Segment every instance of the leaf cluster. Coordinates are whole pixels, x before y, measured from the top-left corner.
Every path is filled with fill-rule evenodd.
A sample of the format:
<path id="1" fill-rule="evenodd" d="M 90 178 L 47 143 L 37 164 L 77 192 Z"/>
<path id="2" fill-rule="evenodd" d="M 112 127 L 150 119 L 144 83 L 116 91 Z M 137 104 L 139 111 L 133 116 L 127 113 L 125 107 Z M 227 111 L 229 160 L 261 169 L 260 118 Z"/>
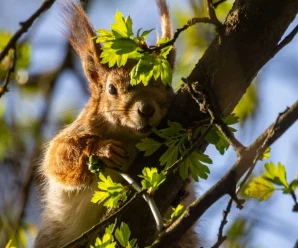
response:
<path id="1" fill-rule="evenodd" d="M 169 226 L 170 225 L 176 220 L 184 213 L 185 209 L 183 205 L 179 204 L 178 205 L 176 208 L 172 208 L 172 212 L 173 211 L 170 217 L 172 218 L 166 220 L 166 226 Z"/>
<path id="2" fill-rule="evenodd" d="M 126 65 L 128 59 L 132 59 L 137 61 L 137 64 L 135 65 L 130 73 L 131 79 L 131 84 L 134 85 L 141 83 L 141 82 L 146 86 L 153 77 L 156 81 L 159 77 L 165 85 L 171 83 L 172 79 L 172 70 L 167 60 L 167 56 L 172 48 L 172 46 L 168 46 L 159 50 L 160 51 L 148 53 L 148 46 L 145 41 L 147 37 L 154 29 L 146 30 L 141 33 L 141 29 L 137 30 L 137 35 L 135 38 L 132 27 L 133 23 L 131 17 L 124 18 L 122 12 L 117 11 L 115 15 L 115 23 L 111 25 L 111 30 L 99 29 L 96 31 L 98 35 L 95 37 L 96 43 L 103 43 L 101 56 L 103 64 L 108 64 L 109 68 L 115 65 L 119 67 Z M 157 47 L 170 40 L 168 39 L 169 38 L 162 38 L 157 43 Z"/>
<path id="3" fill-rule="evenodd" d="M 143 178 L 142 182 L 141 180 L 142 188 L 143 189 L 147 190 L 148 194 L 153 194 L 166 179 L 166 172 L 163 171 L 159 173 L 158 172 L 157 168 L 151 168 L 145 167 L 142 171 L 142 175 L 139 175 L 139 177 Z"/>
<path id="4" fill-rule="evenodd" d="M 168 121 L 168 128 L 162 129 L 161 130 L 153 129 L 154 133 L 164 140 L 164 142 L 157 141 L 151 138 L 147 138 L 143 139 L 136 145 L 139 150 L 145 152 L 144 156 L 150 156 L 155 152 L 162 146 L 167 148 L 159 160 L 161 166 L 165 166 L 165 169 L 170 169 L 172 165 L 189 150 L 193 142 L 189 138 L 189 133 L 183 127 L 180 123 Z M 186 179 L 190 171 L 193 178 L 198 182 L 199 178 L 207 179 L 208 175 L 210 172 L 208 167 L 203 163 L 212 164 L 212 160 L 206 155 L 196 150 L 194 150 L 181 162 L 178 168 L 180 176 L 184 179 Z"/>
<path id="5" fill-rule="evenodd" d="M 252 198 L 256 198 L 260 201 L 264 201 L 269 199 L 275 190 L 281 190 L 285 194 L 291 194 L 297 189 L 298 185 L 298 173 L 295 180 L 293 180 L 290 184 L 287 180 L 286 171 L 285 166 L 280 163 L 277 165 L 271 162 L 264 165 L 265 172 L 258 177 L 253 179 L 253 180 L 248 186 L 245 191 L 245 194 Z"/>
<path id="6" fill-rule="evenodd" d="M 115 224 L 110 225 L 105 229 L 105 233 L 101 240 L 98 236 L 97 238 L 94 246 L 91 245 L 90 248 L 114 248 L 118 247 L 131 248 L 136 248 L 138 247 L 136 239 L 131 239 L 130 241 L 131 232 L 128 225 L 126 223 L 122 222 L 120 226 L 120 227 L 115 230 Z"/>
<path id="7" fill-rule="evenodd" d="M 127 190 L 123 185 L 119 183 L 113 182 L 110 176 L 105 177 L 100 171 L 99 176 L 100 181 L 98 183 L 98 187 L 101 191 L 95 191 L 91 200 L 91 202 L 101 204 L 101 203 L 105 206 L 109 208 L 116 208 L 118 205 L 119 200 L 126 201 L 127 199 Z"/>

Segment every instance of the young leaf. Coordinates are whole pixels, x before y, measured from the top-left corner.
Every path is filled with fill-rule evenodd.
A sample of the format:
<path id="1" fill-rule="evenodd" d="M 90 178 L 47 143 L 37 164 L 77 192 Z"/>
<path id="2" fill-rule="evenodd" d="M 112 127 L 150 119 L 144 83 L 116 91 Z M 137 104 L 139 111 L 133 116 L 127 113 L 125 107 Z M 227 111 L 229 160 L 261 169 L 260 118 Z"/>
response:
<path id="1" fill-rule="evenodd" d="M 160 160 L 160 165 L 165 166 L 165 168 L 167 168 L 171 166 L 178 158 L 179 152 L 179 147 L 175 146 L 171 146 L 173 147 L 169 147 L 165 153 L 160 157 L 159 162 Z"/>
<path id="2" fill-rule="evenodd" d="M 172 208 L 173 212 L 171 215 L 172 222 L 173 221 L 174 221 L 182 215 L 185 209 L 183 205 L 179 204 L 178 205 L 176 208 Z"/>
<path id="3" fill-rule="evenodd" d="M 195 181 L 199 181 L 199 177 L 205 179 L 207 179 L 210 172 L 209 168 L 205 165 L 200 162 L 202 162 L 210 164 L 212 163 L 212 161 L 208 156 L 201 153 L 197 151 L 193 151 L 185 160 L 185 161 L 180 164 L 179 169 L 180 174 L 183 180 L 184 179 L 185 180 L 188 175 L 188 168 L 190 169 L 191 173 L 192 176 Z"/>
<path id="4" fill-rule="evenodd" d="M 153 130 L 157 135 L 163 138 L 169 138 L 169 137 L 178 135 L 181 132 L 185 132 L 185 131 L 183 127 L 180 123 L 177 122 L 173 122 L 169 121 L 167 123 L 169 127 L 164 129 L 158 130 Z"/>
<path id="5" fill-rule="evenodd" d="M 162 144 L 158 142 L 151 138 L 144 138 L 135 146 L 141 151 L 145 151 L 145 156 L 149 156 L 151 155 L 159 149 L 161 145 Z"/>
<path id="6" fill-rule="evenodd" d="M 296 179 L 295 179 L 290 183 L 289 187 L 291 191 L 295 191 L 298 187 L 298 175 L 297 173 Z"/>
<path id="7" fill-rule="evenodd" d="M 260 157 L 260 158 L 258 159 L 262 161 L 270 158 L 270 153 L 271 149 L 269 146 Z"/>
<path id="8" fill-rule="evenodd" d="M 6 245 L 5 248 L 17 248 L 14 246 L 12 246 L 12 239 L 10 239 Z"/>
<path id="9" fill-rule="evenodd" d="M 117 183 L 113 182 L 110 176 L 105 177 L 101 172 L 99 175 L 99 179 L 101 180 L 98 184 L 98 188 L 102 191 L 95 191 L 91 200 L 91 202 L 100 204 L 103 203 L 103 205 L 110 208 L 114 208 L 118 206 L 119 199 L 120 200 L 126 201 L 127 197 L 126 190 L 120 183 Z"/>
<path id="10" fill-rule="evenodd" d="M 239 117 L 237 116 L 233 113 L 229 115 L 223 118 L 222 117 L 223 122 L 227 125 L 233 125 L 239 122 Z"/>
<path id="11" fill-rule="evenodd" d="M 114 228 L 114 224 L 110 224 L 105 230 L 105 234 L 104 234 L 102 239 L 101 240 L 98 236 L 96 239 L 95 246 L 92 246 L 91 244 L 90 248 L 115 248 L 117 243 L 115 242 L 114 241 L 113 232 Z"/>
<path id="12" fill-rule="evenodd" d="M 115 232 L 115 237 L 122 247 L 127 248 L 135 248 L 137 247 L 136 240 L 137 239 L 129 240 L 131 233 L 131 232 L 127 224 L 123 222 L 122 222 L 119 229 L 118 227 Z"/>
<path id="13" fill-rule="evenodd" d="M 254 178 L 253 180 L 248 186 L 245 191 L 245 194 L 252 198 L 258 198 L 259 201 L 264 201 L 269 199 L 269 198 L 275 190 L 276 189 L 274 185 L 265 179 L 261 177 L 257 177 L 259 178 Z"/>
<path id="14" fill-rule="evenodd" d="M 284 166 L 280 163 L 278 163 L 278 166 L 275 166 L 274 163 L 270 162 L 271 163 L 266 163 L 264 167 L 265 168 L 265 172 L 261 175 L 267 180 L 270 181 L 275 184 L 280 186 L 284 186 L 285 188 L 289 188 L 289 185 L 286 178 L 286 171 Z"/>
<path id="15" fill-rule="evenodd" d="M 110 48 L 115 50 L 117 55 L 121 55 L 130 53 L 135 51 L 138 47 L 135 41 L 131 39 L 127 38 L 119 38 L 111 42 L 111 46 Z"/>
<path id="16" fill-rule="evenodd" d="M 144 179 L 141 182 L 143 190 L 144 189 L 149 190 L 147 191 L 151 194 L 154 193 L 163 182 L 165 181 L 166 177 L 166 173 L 162 171 L 161 173 L 158 173 L 157 168 L 149 168 L 147 167 L 142 170 L 142 175 L 140 175 L 138 176 Z"/>
<path id="17" fill-rule="evenodd" d="M 100 172 L 104 172 L 105 168 L 105 164 L 104 163 L 100 158 L 95 155 L 91 155 L 89 158 L 88 167 L 89 171 L 94 174 L 98 176 Z"/>
<path id="18" fill-rule="evenodd" d="M 111 28 L 112 32 L 116 38 L 126 37 L 127 38 L 133 38 L 132 23 L 132 21 L 130 17 L 124 18 L 121 12 L 117 10 L 116 12 L 115 19 L 116 23 L 112 24 L 111 23 Z"/>

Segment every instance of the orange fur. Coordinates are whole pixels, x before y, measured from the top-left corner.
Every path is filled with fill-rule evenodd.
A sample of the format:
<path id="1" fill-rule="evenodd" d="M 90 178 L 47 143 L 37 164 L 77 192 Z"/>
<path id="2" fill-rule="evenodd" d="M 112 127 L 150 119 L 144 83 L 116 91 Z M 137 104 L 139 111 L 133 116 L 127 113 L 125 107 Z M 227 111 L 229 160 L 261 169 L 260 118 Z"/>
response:
<path id="1" fill-rule="evenodd" d="M 124 171 L 128 171 L 137 153 L 135 145 L 139 140 L 149 134 L 148 128 L 156 126 L 166 114 L 173 94 L 172 89 L 162 84 L 160 80 L 150 82 L 146 87 L 141 84 L 131 87 L 129 74 L 136 62 L 130 61 L 122 68 L 110 68 L 100 63 L 100 47 L 92 38 L 95 34 L 86 14 L 80 6 L 71 3 L 66 6 L 66 22 L 70 30 L 68 38 L 82 61 L 85 74 L 90 84 L 91 98 L 76 120 L 57 135 L 49 144 L 40 171 L 45 179 L 43 200 L 45 205 L 42 225 L 35 242 L 35 247 L 40 248 L 61 247 L 100 221 L 105 212 L 103 208 L 90 202 L 93 192 L 96 188 L 96 181 L 94 176 L 89 172 L 87 163 L 89 156 L 94 154 L 101 158 L 107 166 L 118 167 Z M 160 13 L 168 13 L 165 2 L 160 0 Z M 163 18 L 162 24 L 167 23 L 167 27 L 162 29 L 169 30 L 170 21 Z M 111 175 L 115 180 L 119 180 L 116 175 Z M 169 34 L 168 30 L 165 35 Z"/>

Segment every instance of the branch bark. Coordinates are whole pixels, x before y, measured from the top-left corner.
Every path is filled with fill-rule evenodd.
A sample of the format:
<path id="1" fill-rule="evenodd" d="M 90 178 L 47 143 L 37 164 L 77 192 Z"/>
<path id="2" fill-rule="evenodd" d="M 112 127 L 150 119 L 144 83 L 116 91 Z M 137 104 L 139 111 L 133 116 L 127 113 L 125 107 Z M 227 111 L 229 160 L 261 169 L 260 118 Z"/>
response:
<path id="1" fill-rule="evenodd" d="M 298 100 L 292 107 L 288 109 L 278 117 L 277 121 L 273 123 L 270 127 L 256 139 L 256 141 L 241 154 L 242 156 L 226 174 L 220 180 L 198 199 L 189 206 L 184 213 L 173 225 L 163 232 L 161 236 L 152 246 L 154 248 L 159 248 L 168 247 L 178 241 L 182 236 L 184 231 L 191 227 L 209 207 L 224 195 L 229 194 L 233 195 L 235 193 L 236 185 L 239 180 L 252 165 L 256 163 L 260 155 L 290 127 L 298 118 Z"/>

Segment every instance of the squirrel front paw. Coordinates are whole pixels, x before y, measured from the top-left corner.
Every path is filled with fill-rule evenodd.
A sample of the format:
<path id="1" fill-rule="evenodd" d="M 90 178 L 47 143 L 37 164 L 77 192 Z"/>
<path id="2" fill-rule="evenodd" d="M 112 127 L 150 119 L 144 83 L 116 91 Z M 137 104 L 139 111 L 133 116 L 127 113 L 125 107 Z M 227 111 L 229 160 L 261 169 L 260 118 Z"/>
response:
<path id="1" fill-rule="evenodd" d="M 129 164 L 129 158 L 128 153 L 125 148 L 123 143 L 119 141 L 113 140 L 100 141 L 98 149 L 97 154 L 100 158 L 107 166 L 120 168 Z"/>

